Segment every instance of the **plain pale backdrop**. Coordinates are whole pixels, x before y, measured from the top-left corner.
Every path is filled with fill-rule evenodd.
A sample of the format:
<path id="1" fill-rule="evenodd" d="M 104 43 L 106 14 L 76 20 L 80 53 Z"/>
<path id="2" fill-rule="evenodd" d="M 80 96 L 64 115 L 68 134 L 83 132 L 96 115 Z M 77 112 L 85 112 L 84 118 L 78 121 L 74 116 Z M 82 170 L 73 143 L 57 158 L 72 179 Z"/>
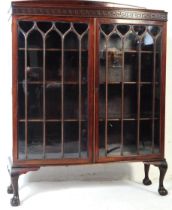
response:
<path id="1" fill-rule="evenodd" d="M 0 0 L 0 175 L 4 179 L 0 178 L 0 183 L 4 182 L 8 183 L 9 179 L 6 171 L 7 159 L 11 154 L 12 149 L 12 107 L 11 82 L 12 78 L 11 63 L 11 42 L 10 13 L 7 12 L 10 8 L 9 0 Z M 137 182 L 141 182 L 144 175 L 143 170 L 143 165 L 140 161 L 139 163 L 114 163 L 102 165 L 73 166 L 63 167 L 65 166 L 57 167 L 47 167 L 43 168 L 36 173 L 29 173 L 26 175 L 21 177 L 20 182 L 25 183 L 29 181 L 41 181 L 72 180 L 81 180 L 85 179 L 90 180 L 97 180 L 95 179 L 104 180 L 119 180 L 124 179 L 133 180 Z M 162 9 L 168 12 L 168 22 L 167 45 L 166 92 L 166 115 L 165 138 L 165 154 L 169 167 L 166 175 L 166 179 L 172 179 L 172 57 L 171 59 L 172 51 L 172 11 L 169 0 L 117 0 L 116 3 L 130 4 L 144 7 L 152 9 Z M 158 169 L 152 166 L 150 171 L 151 179 L 157 180 L 159 177 Z"/>

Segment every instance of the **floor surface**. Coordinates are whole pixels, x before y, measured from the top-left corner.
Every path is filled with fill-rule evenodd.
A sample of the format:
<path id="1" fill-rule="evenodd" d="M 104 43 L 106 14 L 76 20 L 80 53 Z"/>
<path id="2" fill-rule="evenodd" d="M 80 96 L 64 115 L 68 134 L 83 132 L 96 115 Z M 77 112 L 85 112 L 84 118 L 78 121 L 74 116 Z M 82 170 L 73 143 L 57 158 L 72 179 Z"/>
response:
<path id="1" fill-rule="evenodd" d="M 10 206 L 10 201 L 11 195 L 6 194 L 6 188 L 5 183 L 1 186 L 0 195 L 1 205 L 5 210 L 12 209 L 26 209 L 31 210 L 37 207 L 40 209 L 73 210 L 139 210 L 166 210 L 171 209 L 172 199 L 172 180 L 166 180 L 165 186 L 168 190 L 169 194 L 166 196 L 160 196 L 157 192 L 158 185 L 158 181 L 154 181 L 154 183 L 150 186 L 144 186 L 141 182 L 137 183 L 133 181 L 124 180 L 114 181 L 104 181 L 100 180 L 96 181 L 78 181 L 44 182 L 31 182 L 24 185 L 20 187 L 20 195 L 21 205 L 16 208 Z"/>

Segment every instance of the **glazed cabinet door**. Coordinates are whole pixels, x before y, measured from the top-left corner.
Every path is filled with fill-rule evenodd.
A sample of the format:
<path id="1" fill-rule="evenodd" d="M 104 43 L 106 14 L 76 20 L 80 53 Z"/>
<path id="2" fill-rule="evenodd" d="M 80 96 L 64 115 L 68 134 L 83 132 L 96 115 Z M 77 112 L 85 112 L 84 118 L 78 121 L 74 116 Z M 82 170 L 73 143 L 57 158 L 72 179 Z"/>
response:
<path id="1" fill-rule="evenodd" d="M 96 71 L 98 76 L 96 78 L 96 105 L 96 146 L 97 150 L 96 157 L 97 161 L 121 159 L 122 160 L 128 157 L 131 159 L 139 156 L 143 158 L 147 156 L 157 157 L 161 153 L 160 134 L 160 122 L 161 96 L 162 44 L 162 40 L 163 28 L 162 23 L 158 25 L 154 23 L 130 24 L 130 22 L 109 20 L 100 20 L 97 24 L 97 67 Z"/>
<path id="2" fill-rule="evenodd" d="M 92 120 L 92 102 L 90 97 L 92 93 L 91 74 L 92 74 L 90 53 L 91 39 L 90 32 L 92 25 L 90 19 L 52 18 L 21 18 L 13 20 L 13 28 L 16 32 L 16 46 L 14 51 L 17 55 L 17 61 L 15 70 L 17 77 L 15 83 L 17 95 L 17 116 L 14 120 L 18 128 L 15 138 L 17 146 L 14 152 L 16 160 L 28 161 L 43 160 L 45 164 L 47 160 L 51 160 L 57 162 L 68 160 L 68 162 L 75 160 L 89 162 L 92 154 L 90 147 L 92 140 L 92 133 L 91 128 Z"/>

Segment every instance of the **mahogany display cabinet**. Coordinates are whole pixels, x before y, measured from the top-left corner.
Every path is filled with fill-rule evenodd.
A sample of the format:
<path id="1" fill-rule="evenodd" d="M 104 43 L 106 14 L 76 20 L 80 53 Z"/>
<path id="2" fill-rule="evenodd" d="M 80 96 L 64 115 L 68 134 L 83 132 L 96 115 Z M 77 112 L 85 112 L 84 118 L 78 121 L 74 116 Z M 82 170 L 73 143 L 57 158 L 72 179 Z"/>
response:
<path id="1" fill-rule="evenodd" d="M 161 10 L 150 10 L 127 5 L 122 5 L 104 2 L 59 0 L 49 1 L 12 1 L 12 9 L 13 93 L 13 155 L 10 166 L 8 168 L 11 178 L 11 184 L 8 188 L 8 193 L 12 193 L 11 205 L 16 206 L 20 204 L 18 189 L 18 179 L 20 175 L 31 171 L 35 171 L 44 166 L 54 165 L 89 164 L 123 161 L 140 161 L 144 162 L 145 176 L 142 183 L 146 185 L 152 184 L 148 175 L 150 165 L 156 165 L 160 171 L 159 186 L 158 190 L 160 195 L 167 195 L 167 190 L 162 186 L 167 167 L 167 163 L 164 157 L 165 85 L 166 51 L 166 33 L 167 13 Z"/>

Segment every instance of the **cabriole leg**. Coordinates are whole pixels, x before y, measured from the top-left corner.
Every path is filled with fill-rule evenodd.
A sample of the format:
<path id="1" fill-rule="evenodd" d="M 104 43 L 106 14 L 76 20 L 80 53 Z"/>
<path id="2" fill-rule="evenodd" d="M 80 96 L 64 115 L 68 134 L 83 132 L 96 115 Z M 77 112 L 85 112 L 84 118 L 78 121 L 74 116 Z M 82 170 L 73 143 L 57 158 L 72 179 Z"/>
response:
<path id="1" fill-rule="evenodd" d="M 144 167 L 145 177 L 143 180 L 143 184 L 146 185 L 151 185 L 152 183 L 150 179 L 149 178 L 149 172 L 150 164 L 148 164 L 144 163 Z"/>

